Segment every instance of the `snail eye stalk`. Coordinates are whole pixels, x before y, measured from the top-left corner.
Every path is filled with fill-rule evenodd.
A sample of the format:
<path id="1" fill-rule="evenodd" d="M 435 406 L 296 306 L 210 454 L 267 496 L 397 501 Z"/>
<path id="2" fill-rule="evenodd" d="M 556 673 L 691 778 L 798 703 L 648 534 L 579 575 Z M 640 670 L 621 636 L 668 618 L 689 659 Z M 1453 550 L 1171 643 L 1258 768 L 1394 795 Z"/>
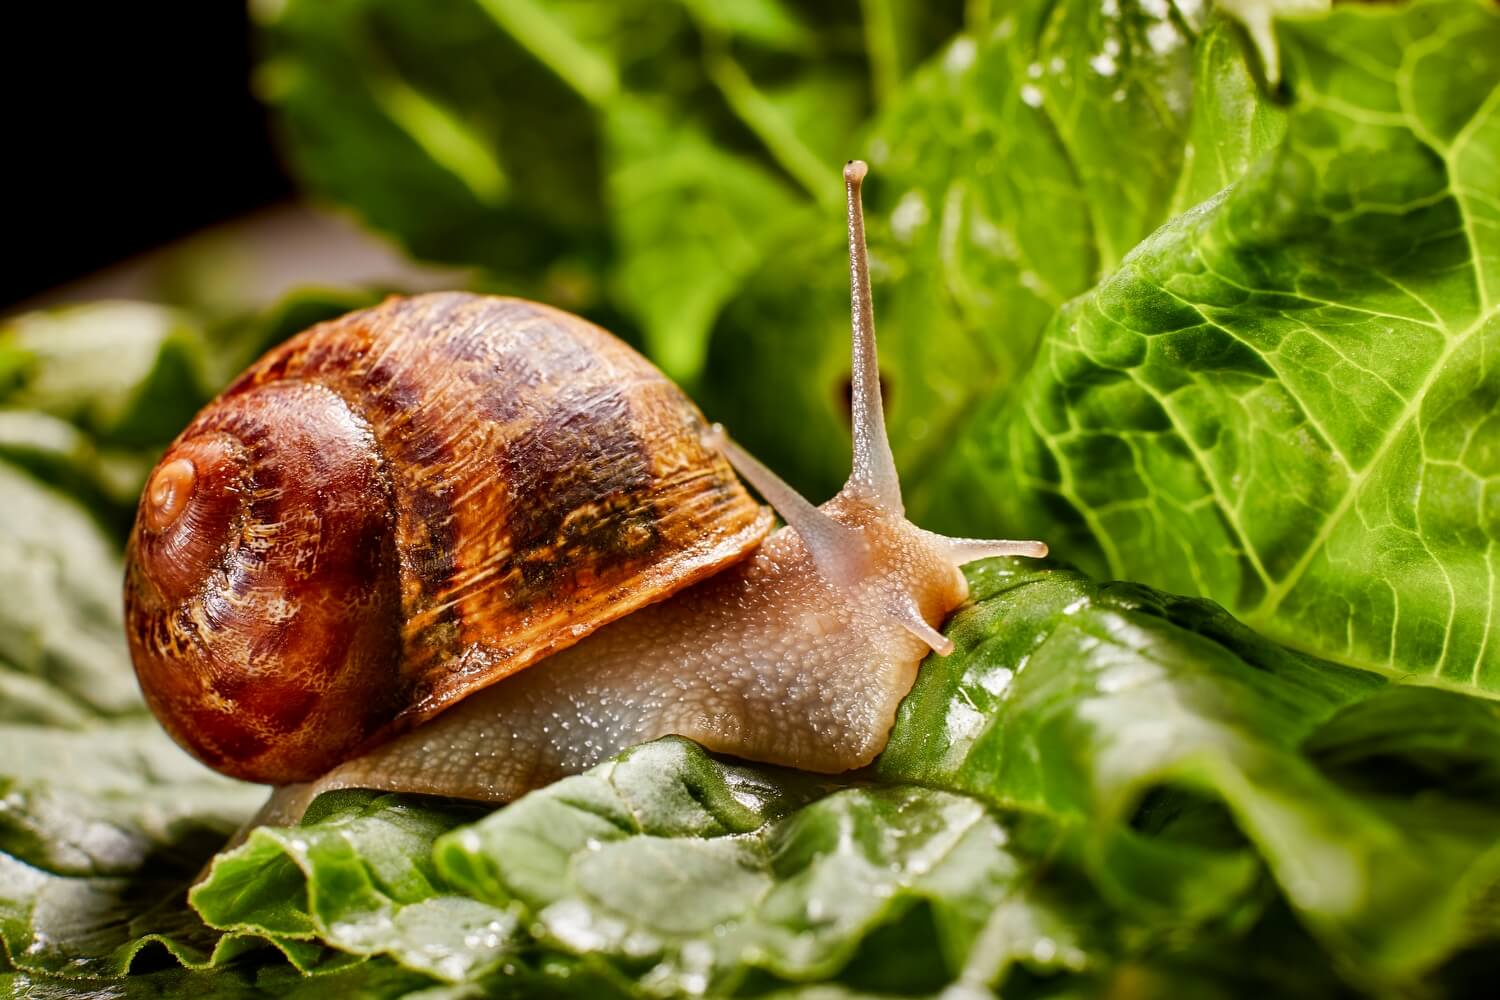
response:
<path id="1" fill-rule="evenodd" d="M 844 174 L 846 192 L 852 327 L 851 411 L 853 431 L 853 468 L 845 489 L 863 494 L 895 516 L 904 513 L 900 484 L 886 429 L 877 352 L 862 198 L 862 183 L 868 169 L 863 161 L 854 160 L 845 165 Z"/>

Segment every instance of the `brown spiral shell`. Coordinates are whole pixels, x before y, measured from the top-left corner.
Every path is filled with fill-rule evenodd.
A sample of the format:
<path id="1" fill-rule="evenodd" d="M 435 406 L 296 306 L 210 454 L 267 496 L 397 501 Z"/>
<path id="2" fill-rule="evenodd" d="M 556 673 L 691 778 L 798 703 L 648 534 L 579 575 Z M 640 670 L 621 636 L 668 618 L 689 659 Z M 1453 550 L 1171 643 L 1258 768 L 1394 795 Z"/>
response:
<path id="1" fill-rule="evenodd" d="M 130 650 L 146 700 L 175 739 L 212 767 L 244 779 L 277 784 L 305 780 L 627 613 L 705 577 L 753 550 L 771 525 L 720 455 L 706 447 L 704 418 L 682 392 L 632 349 L 595 325 L 554 309 L 515 299 L 444 293 L 398 299 L 313 327 L 265 355 L 198 415 L 168 450 L 148 482 L 127 554 L 126 611 Z"/>

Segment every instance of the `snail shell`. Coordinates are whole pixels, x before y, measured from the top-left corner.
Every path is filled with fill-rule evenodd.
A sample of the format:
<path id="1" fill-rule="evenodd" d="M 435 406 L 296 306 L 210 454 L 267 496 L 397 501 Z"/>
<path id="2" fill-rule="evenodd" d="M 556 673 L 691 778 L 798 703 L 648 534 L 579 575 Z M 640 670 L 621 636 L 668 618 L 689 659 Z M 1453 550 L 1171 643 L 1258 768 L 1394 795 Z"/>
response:
<path id="1" fill-rule="evenodd" d="M 272 784 L 305 781 L 642 606 L 662 599 L 750 553 L 772 525 L 710 441 L 702 415 L 678 388 L 622 341 L 577 317 L 531 302 L 458 293 L 402 297 L 312 328 L 264 356 L 203 411 L 168 449 L 149 481 L 129 542 L 126 583 L 127 634 L 136 671 L 149 705 L 175 740 L 209 765 L 235 777 Z"/>

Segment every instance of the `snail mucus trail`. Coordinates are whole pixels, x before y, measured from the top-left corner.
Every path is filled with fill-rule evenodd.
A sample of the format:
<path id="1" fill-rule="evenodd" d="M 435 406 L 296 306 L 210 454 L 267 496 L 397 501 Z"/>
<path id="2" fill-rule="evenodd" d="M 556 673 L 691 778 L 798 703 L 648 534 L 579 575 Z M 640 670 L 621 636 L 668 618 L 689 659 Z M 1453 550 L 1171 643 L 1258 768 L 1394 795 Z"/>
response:
<path id="1" fill-rule="evenodd" d="M 408 568 L 451 558 L 441 546 L 462 544 L 442 518 L 400 520 L 394 540 L 380 531 L 392 490 L 381 483 L 422 467 L 435 440 L 405 429 L 400 412 L 376 414 L 383 432 L 342 401 L 341 364 L 360 370 L 366 392 L 388 342 L 345 344 L 346 357 L 307 363 L 319 327 L 250 370 L 220 401 L 239 406 L 232 416 L 207 408 L 157 467 L 143 497 L 126 578 L 132 653 L 149 702 L 177 741 L 220 770 L 279 786 L 254 822 L 292 823 L 321 791 L 352 787 L 504 801 L 645 741 L 672 733 L 750 760 L 827 773 L 862 767 L 878 754 L 926 653 L 953 651 L 939 626 L 968 597 L 962 564 L 993 555 L 1045 556 L 1041 542 L 948 538 L 906 521 L 881 400 L 860 190 L 866 167 L 856 160 L 845 167 L 851 283 L 853 470 L 842 490 L 814 506 L 728 438 L 632 350 L 578 318 L 515 300 L 422 297 L 464 319 L 471 352 L 542 324 L 548 335 L 506 351 L 553 353 L 565 333 L 608 360 L 602 385 L 664 394 L 645 403 L 674 410 L 671 484 L 690 484 L 681 505 L 656 500 L 652 522 L 616 531 L 606 549 L 568 549 L 589 557 L 563 577 L 570 605 L 533 604 L 496 625 L 470 606 L 462 622 L 489 628 L 477 638 L 437 628 L 443 606 L 492 594 L 497 577 L 471 572 L 461 594 L 431 601 Z M 648 531 L 704 534 L 667 570 L 613 566 L 634 556 L 627 540 Z M 306 510 L 276 510 L 272 528 L 231 513 L 230 507 L 272 503 L 286 477 L 316 477 Z M 283 597 L 257 575 L 280 559 L 279 575 L 304 589 L 290 635 L 266 632 L 266 621 L 293 620 Z M 562 377 L 524 369 L 517 392 L 588 379 L 587 371 L 558 354 Z M 768 501 L 786 525 L 763 538 L 770 522 L 744 495 L 724 459 Z M 548 490 L 596 489 L 588 509 L 619 493 L 615 484 L 546 481 Z M 344 658 L 336 671 L 302 669 L 332 643 Z M 445 451 L 449 461 L 487 462 L 482 442 Z M 497 383 L 473 405 L 494 409 L 510 389 Z M 482 473 L 526 478 L 527 467 L 513 464 Z M 277 442 L 284 468 L 267 470 L 269 441 Z M 577 431 L 568 418 L 541 422 L 562 435 Z M 299 547 L 262 536 L 301 531 Z M 519 409 L 501 429 L 536 416 Z M 595 590 L 608 598 L 576 611 Z M 298 705 L 291 722 L 283 722 L 289 697 Z M 450 519 L 478 516 L 445 506 Z"/>

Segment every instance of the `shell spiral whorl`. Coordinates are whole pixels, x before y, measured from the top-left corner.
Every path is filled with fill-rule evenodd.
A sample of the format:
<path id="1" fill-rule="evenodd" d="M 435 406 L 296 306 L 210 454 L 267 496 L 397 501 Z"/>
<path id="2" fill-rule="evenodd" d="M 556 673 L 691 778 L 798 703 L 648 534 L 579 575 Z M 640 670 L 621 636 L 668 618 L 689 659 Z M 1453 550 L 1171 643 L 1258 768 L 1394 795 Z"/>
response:
<path id="1" fill-rule="evenodd" d="M 316 777 L 363 747 L 424 721 L 460 699 L 613 620 L 709 575 L 753 549 L 771 525 L 721 457 L 707 446 L 703 416 L 677 388 L 628 346 L 583 320 L 534 303 L 456 293 L 396 299 L 312 328 L 263 357 L 198 416 L 169 449 L 148 482 L 127 555 L 126 612 L 131 652 L 147 701 L 176 740 L 218 771 L 277 785 Z"/>
<path id="2" fill-rule="evenodd" d="M 321 773 L 324 755 L 350 752 L 390 720 L 399 697 L 400 603 L 391 498 L 370 430 L 336 394 L 316 385 L 291 382 L 262 385 L 209 410 L 187 431 L 153 475 L 127 564 L 127 612 L 132 653 L 148 702 L 172 735 L 210 765 L 253 781 Z M 160 530 L 149 528 L 157 480 L 184 468 L 194 469 L 179 514 Z"/>

